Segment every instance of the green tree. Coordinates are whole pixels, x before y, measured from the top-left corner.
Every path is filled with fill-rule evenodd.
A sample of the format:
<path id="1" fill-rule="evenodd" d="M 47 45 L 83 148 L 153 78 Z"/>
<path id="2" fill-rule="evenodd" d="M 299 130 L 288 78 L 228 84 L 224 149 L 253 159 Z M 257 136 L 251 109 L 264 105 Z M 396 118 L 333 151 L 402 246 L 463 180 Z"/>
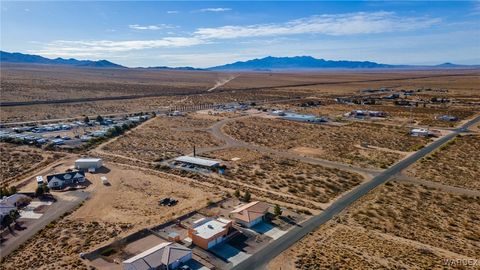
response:
<path id="1" fill-rule="evenodd" d="M 274 209 L 274 214 L 275 216 L 279 216 L 282 215 L 282 211 L 283 212 L 278 204 L 275 204 L 274 208 L 273 211 Z"/>
<path id="2" fill-rule="evenodd" d="M 50 142 L 46 144 L 44 148 L 46 150 L 51 150 L 55 149 L 55 144 L 51 142 Z"/>
<path id="3" fill-rule="evenodd" d="M 87 116 L 85 116 L 84 121 L 84 122 L 88 124 L 90 121 L 89 117 Z"/>
<path id="4" fill-rule="evenodd" d="M 8 191 L 6 187 L 4 186 L 3 185 L 0 189 L 0 198 L 5 197 L 3 196 L 8 196 L 7 193 L 8 195 Z"/>
<path id="5" fill-rule="evenodd" d="M 12 195 L 17 193 L 17 189 L 16 186 L 12 186 L 10 187 L 9 188 L 9 195 Z"/>
<path id="6" fill-rule="evenodd" d="M 250 202 L 251 198 L 251 195 L 249 191 L 247 190 L 244 195 L 243 197 L 243 201 L 248 202 Z"/>
<path id="7" fill-rule="evenodd" d="M 5 215 L 1 221 L 0 226 L 1 229 L 3 230 L 3 229 L 8 227 L 9 231 L 13 231 L 12 230 L 10 226 L 14 221 L 13 217 L 15 216 L 15 215 L 11 213 L 17 210 L 13 210 L 7 215 Z"/>
<path id="8" fill-rule="evenodd" d="M 114 128 L 116 135 L 119 135 L 123 133 L 123 131 L 121 127 L 117 126 L 114 127 Z"/>
<path id="9" fill-rule="evenodd" d="M 35 191 L 35 195 L 36 197 L 40 197 L 44 195 L 44 190 L 43 186 L 38 186 Z"/>
<path id="10" fill-rule="evenodd" d="M 96 121 L 102 123 L 104 120 L 102 116 L 100 115 L 99 114 L 96 118 Z"/>
<path id="11" fill-rule="evenodd" d="M 238 188 L 236 191 L 235 189 L 234 196 L 238 198 L 241 196 L 240 191 Z"/>
<path id="12" fill-rule="evenodd" d="M 45 194 L 50 192 L 50 189 L 46 183 L 44 183 L 42 185 L 44 195 Z"/>

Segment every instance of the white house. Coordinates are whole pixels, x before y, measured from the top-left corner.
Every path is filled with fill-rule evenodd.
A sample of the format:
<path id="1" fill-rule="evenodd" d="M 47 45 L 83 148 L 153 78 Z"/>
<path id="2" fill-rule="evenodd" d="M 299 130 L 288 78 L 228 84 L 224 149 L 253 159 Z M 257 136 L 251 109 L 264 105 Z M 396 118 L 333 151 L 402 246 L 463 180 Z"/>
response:
<path id="1" fill-rule="evenodd" d="M 47 178 L 48 187 L 52 189 L 62 189 L 70 185 L 75 185 L 79 183 L 83 183 L 85 180 L 85 173 L 81 171 L 72 171 L 74 172 L 60 173 L 61 174 L 48 175 Z"/>
<path id="2" fill-rule="evenodd" d="M 133 257 L 123 261 L 123 266 L 124 270 L 141 270 L 164 269 L 174 269 L 178 268 L 181 264 L 191 260 L 192 256 L 192 252 L 190 249 L 176 243 L 168 242 L 164 242 L 145 251 Z"/>

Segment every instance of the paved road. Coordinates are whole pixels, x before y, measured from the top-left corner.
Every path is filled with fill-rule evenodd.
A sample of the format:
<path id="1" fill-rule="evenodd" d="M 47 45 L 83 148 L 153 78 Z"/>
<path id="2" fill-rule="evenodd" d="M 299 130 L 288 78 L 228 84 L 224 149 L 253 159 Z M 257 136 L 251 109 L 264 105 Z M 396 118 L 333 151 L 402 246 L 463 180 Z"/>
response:
<path id="1" fill-rule="evenodd" d="M 388 181 L 393 176 L 397 174 L 418 160 L 436 149 L 459 134 L 472 125 L 480 121 L 480 115 L 462 126 L 456 129 L 451 133 L 437 140 L 386 170 L 371 180 L 359 186 L 336 201 L 322 213 L 313 217 L 305 222 L 289 231 L 289 232 L 263 249 L 253 255 L 239 264 L 232 268 L 232 270 L 241 270 L 264 269 L 269 262 L 283 251 L 293 245 L 307 234 L 333 218 L 350 205 L 376 187 Z"/>
<path id="2" fill-rule="evenodd" d="M 72 195 L 73 199 L 72 200 L 58 199 L 58 201 L 52 204 L 41 218 L 30 223 L 25 230 L 21 231 L 14 231 L 18 234 L 14 238 L 10 238 L 5 242 L 0 245 L 0 259 L 6 256 L 16 249 L 32 237 L 51 222 L 55 220 L 65 213 L 74 209 L 89 196 L 89 192 L 83 192 L 80 190 L 75 191 L 70 191 L 68 195 Z"/>

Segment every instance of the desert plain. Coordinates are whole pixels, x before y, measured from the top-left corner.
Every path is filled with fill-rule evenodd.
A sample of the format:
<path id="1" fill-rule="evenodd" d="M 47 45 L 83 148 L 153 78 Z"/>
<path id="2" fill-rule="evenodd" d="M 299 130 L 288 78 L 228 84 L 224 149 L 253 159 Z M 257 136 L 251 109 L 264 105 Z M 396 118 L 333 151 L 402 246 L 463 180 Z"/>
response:
<path id="1" fill-rule="evenodd" d="M 21 192 L 35 192 L 37 175 L 63 172 L 72 168 L 74 160 L 81 157 L 100 157 L 104 163 L 104 169 L 86 175 L 90 185 L 80 190 L 50 193 L 61 201 L 76 200 L 75 194 L 81 193 L 86 196 L 78 205 L 51 221 L 2 259 L 1 269 L 94 269 L 98 267 L 79 256 L 111 243 L 134 232 L 174 220 L 187 213 L 201 209 L 214 202 L 247 192 L 256 200 L 264 201 L 309 218 L 320 214 L 340 198 L 444 136 L 480 114 L 480 72 L 475 69 L 404 70 L 297 72 L 243 72 L 231 73 L 204 71 L 130 70 L 56 67 L 42 65 L 2 64 L 0 120 L 4 128 L 81 120 L 87 116 L 120 117 L 146 112 L 151 118 L 125 132 L 79 148 L 45 147 L 13 142 L 1 142 L 1 185 L 6 188 L 14 186 Z M 268 265 L 268 269 L 447 269 L 461 266 L 448 263 L 455 259 L 476 260 L 480 252 L 480 155 L 480 131 L 477 123 L 372 190 L 327 222 L 278 255 Z M 220 161 L 227 168 L 223 174 L 187 170 L 171 165 L 177 156 L 192 155 L 194 151 L 198 156 Z M 329 119 L 326 123 L 314 123 L 284 119 L 273 111 L 279 110 Z M 355 110 L 382 111 L 388 116 L 358 118 L 345 115 Z M 410 136 L 415 127 L 435 131 L 436 137 Z M 177 198 L 179 203 L 172 207 L 161 206 L 157 202 L 165 197 Z M 209 92 L 218 79 L 235 76 L 229 83 Z M 410 105 L 400 105 L 385 97 L 394 93 Z M 457 121 L 438 120 L 441 115 L 455 116 Z M 363 104 L 354 100 L 376 100 L 376 104 Z M 102 185 L 102 177 L 107 177 L 109 185 Z M 350 101 L 339 103 L 338 98 Z"/>

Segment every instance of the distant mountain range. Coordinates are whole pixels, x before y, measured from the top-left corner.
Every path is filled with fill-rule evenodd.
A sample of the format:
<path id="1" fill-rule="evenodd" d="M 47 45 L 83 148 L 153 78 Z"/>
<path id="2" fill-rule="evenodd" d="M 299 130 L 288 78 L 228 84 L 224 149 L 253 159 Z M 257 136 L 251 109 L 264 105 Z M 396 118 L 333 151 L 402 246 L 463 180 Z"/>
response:
<path id="1" fill-rule="evenodd" d="M 205 69 L 190 67 L 191 66 L 179 67 L 175 67 L 161 66 L 158 66 L 154 67 L 147 67 L 145 68 L 141 67 L 137 69 L 143 69 L 166 70 L 185 70 L 189 71 L 198 70 L 205 70 Z"/>
<path id="2" fill-rule="evenodd" d="M 314 69 L 337 68 L 346 68 L 350 69 L 363 68 L 390 68 L 394 67 L 393 65 L 381 64 L 368 61 L 338 61 L 319 59 L 314 58 L 310 56 L 282 57 L 274 57 L 270 56 L 265 58 L 249 60 L 244 62 L 238 62 L 210 68 L 212 70 L 233 70 L 278 69 Z"/>
<path id="3" fill-rule="evenodd" d="M 355 61 L 339 60 L 341 61 L 319 59 L 309 56 L 281 57 L 275 57 L 270 56 L 263 58 L 250 60 L 242 62 L 241 61 L 229 64 L 202 69 L 191 67 L 169 67 L 165 66 L 138 68 L 136 69 L 173 70 L 191 70 L 234 71 L 259 71 L 292 70 L 338 69 L 381 69 L 406 68 L 480 68 L 480 65 L 459 65 L 448 63 L 432 66 L 396 65 L 383 64 L 369 61 Z M 105 60 L 91 61 L 93 60 L 79 60 L 72 58 L 68 59 L 60 58 L 51 59 L 36 55 L 32 55 L 19 53 L 12 53 L 0 51 L 0 61 L 7 63 L 26 63 L 37 64 L 64 65 L 80 67 L 111 68 L 128 68 L 121 65 Z"/>
<path id="4" fill-rule="evenodd" d="M 92 60 L 79 60 L 72 58 L 68 59 L 60 58 L 51 59 L 36 55 L 25 54 L 19 53 L 12 53 L 0 51 L 0 62 L 19 63 L 44 64 L 55 65 L 63 65 L 83 67 L 111 68 L 124 68 L 126 67 L 111 62 L 106 60 L 90 61 Z"/>
<path id="5" fill-rule="evenodd" d="M 438 65 L 429 66 L 409 65 L 392 65 L 379 63 L 368 61 L 329 60 L 319 59 L 309 56 L 281 57 L 275 57 L 270 56 L 263 58 L 250 60 L 242 62 L 241 61 L 230 64 L 209 68 L 209 70 L 229 71 L 252 70 L 262 71 L 277 70 L 297 70 L 334 69 L 380 69 L 403 68 L 472 68 L 479 68 L 480 65 L 458 65 L 450 63 L 446 63 Z"/>

